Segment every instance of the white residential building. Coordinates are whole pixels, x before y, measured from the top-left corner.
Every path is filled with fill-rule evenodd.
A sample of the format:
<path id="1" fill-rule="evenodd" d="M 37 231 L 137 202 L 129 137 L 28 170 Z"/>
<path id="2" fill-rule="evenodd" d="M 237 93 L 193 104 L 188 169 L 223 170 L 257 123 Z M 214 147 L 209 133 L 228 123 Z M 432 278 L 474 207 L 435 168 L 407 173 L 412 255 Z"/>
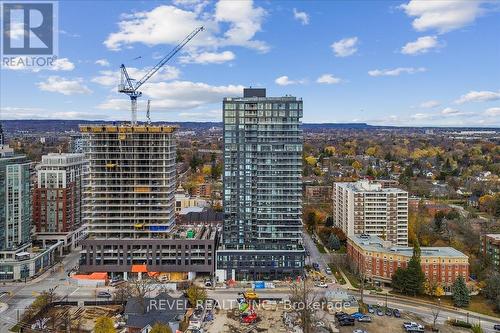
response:
<path id="1" fill-rule="evenodd" d="M 344 182 L 334 183 L 333 194 L 333 216 L 335 225 L 343 230 L 347 236 L 351 236 L 361 234 L 366 234 L 375 235 L 386 239 L 396 245 L 406 246 L 408 243 L 408 192 L 397 188 L 388 188 L 377 182 L 371 182 L 364 180 L 356 182 Z"/>

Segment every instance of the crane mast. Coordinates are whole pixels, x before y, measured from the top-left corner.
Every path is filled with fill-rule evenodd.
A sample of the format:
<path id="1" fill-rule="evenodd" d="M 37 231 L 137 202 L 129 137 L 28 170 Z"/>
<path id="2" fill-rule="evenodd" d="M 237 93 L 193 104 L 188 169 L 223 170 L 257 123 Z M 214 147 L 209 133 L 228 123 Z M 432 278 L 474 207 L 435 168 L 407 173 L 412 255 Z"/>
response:
<path id="1" fill-rule="evenodd" d="M 138 89 L 154 75 L 188 43 L 200 32 L 204 30 L 203 25 L 194 30 L 189 34 L 176 46 L 166 55 L 152 68 L 138 81 L 136 81 L 132 78 L 129 75 L 125 65 L 122 63 L 120 67 L 121 71 L 121 79 L 118 88 L 118 92 L 123 93 L 129 96 L 131 101 L 131 123 L 133 126 L 137 124 L 137 98 L 143 94 Z M 149 114 L 149 101 L 148 103 L 148 116 Z"/>

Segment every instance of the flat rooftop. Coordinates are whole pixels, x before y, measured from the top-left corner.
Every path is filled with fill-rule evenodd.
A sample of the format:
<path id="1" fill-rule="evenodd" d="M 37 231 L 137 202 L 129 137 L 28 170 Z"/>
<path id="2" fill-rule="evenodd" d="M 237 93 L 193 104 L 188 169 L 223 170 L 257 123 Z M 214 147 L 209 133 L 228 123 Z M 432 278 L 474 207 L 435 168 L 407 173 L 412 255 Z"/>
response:
<path id="1" fill-rule="evenodd" d="M 364 181 L 350 182 L 341 182 L 335 183 L 341 186 L 352 190 L 355 192 L 368 192 L 397 193 L 408 193 L 400 188 L 392 187 L 382 187 L 382 184 L 377 181 L 373 182 L 362 180 Z"/>
<path id="2" fill-rule="evenodd" d="M 413 247 L 399 246 L 392 245 L 390 241 L 385 241 L 378 236 L 362 234 L 364 235 L 359 235 L 349 236 L 349 239 L 365 250 L 377 252 L 384 252 L 388 254 L 396 254 L 411 257 L 413 254 Z M 421 247 L 421 257 L 445 257 L 468 258 L 465 254 L 451 247 Z"/>
<path id="3" fill-rule="evenodd" d="M 488 236 L 486 237 L 491 238 L 497 241 L 500 241 L 500 234 L 487 234 L 484 236 Z"/>
<path id="4" fill-rule="evenodd" d="M 80 125 L 79 128 L 82 133 L 146 133 L 171 133 L 175 131 L 178 127 L 177 126 L 157 125 L 137 125 L 133 126 L 129 124 L 116 125 L 102 124 L 97 124 L 95 125 Z"/>

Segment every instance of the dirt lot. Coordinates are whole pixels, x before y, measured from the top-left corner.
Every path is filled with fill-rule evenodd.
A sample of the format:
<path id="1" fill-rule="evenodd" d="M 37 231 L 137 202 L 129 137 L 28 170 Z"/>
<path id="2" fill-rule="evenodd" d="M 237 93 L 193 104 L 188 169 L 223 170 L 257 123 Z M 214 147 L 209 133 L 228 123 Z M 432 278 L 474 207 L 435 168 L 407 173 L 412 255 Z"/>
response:
<path id="1" fill-rule="evenodd" d="M 66 325 L 71 325 L 71 332 L 90 332 L 93 330 L 96 318 L 104 316 L 113 318 L 121 310 L 121 306 L 114 306 L 95 306 L 81 307 L 61 306 L 50 308 L 43 316 L 31 321 L 30 325 L 38 321 L 46 320 L 45 327 L 53 329 L 58 332 L 66 331 Z"/>
<path id="2" fill-rule="evenodd" d="M 214 321 L 205 327 L 207 332 L 214 333 L 241 333 L 248 332 L 250 328 L 254 328 L 254 332 L 279 333 L 287 332 L 282 320 L 283 309 L 276 308 L 276 310 L 258 311 L 259 320 L 256 324 L 252 325 L 240 323 L 239 318 L 236 314 L 231 311 L 223 310 L 216 312 Z"/>
<path id="3" fill-rule="evenodd" d="M 340 333 L 352 333 L 353 330 L 358 328 L 363 329 L 370 333 L 403 333 L 405 332 L 402 326 L 403 322 L 408 321 L 414 321 L 423 324 L 422 321 L 417 319 L 417 318 L 404 315 L 403 318 L 398 318 L 382 316 L 372 316 L 373 320 L 371 323 L 362 323 L 356 322 L 355 326 L 341 327 L 340 329 Z M 447 326 L 440 326 L 440 333 L 470 333 L 470 330 L 463 330 L 455 327 Z"/>

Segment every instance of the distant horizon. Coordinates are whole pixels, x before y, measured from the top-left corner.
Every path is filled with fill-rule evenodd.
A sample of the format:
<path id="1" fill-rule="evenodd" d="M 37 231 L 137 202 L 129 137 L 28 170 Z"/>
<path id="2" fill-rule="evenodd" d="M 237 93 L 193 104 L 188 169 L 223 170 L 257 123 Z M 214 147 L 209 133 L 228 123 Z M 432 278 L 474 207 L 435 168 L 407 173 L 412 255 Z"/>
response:
<path id="1" fill-rule="evenodd" d="M 467 129 L 498 130 L 500 131 L 500 127 L 490 126 L 455 126 L 451 125 L 447 126 L 425 125 L 378 125 L 365 122 L 302 122 L 303 125 L 341 125 L 346 126 L 350 125 L 357 126 L 363 126 L 377 128 L 420 128 L 451 129 L 455 128 L 460 129 Z M 99 119 L 95 120 L 79 119 L 1 119 L 0 123 L 4 121 L 15 122 L 57 122 L 63 121 L 66 122 L 83 122 L 81 123 L 90 122 L 117 123 L 124 123 L 131 122 L 128 120 L 105 120 Z M 151 121 L 151 123 L 177 123 L 210 124 L 223 124 L 222 120 L 220 121 Z M 138 121 L 142 124 L 146 121 Z"/>

